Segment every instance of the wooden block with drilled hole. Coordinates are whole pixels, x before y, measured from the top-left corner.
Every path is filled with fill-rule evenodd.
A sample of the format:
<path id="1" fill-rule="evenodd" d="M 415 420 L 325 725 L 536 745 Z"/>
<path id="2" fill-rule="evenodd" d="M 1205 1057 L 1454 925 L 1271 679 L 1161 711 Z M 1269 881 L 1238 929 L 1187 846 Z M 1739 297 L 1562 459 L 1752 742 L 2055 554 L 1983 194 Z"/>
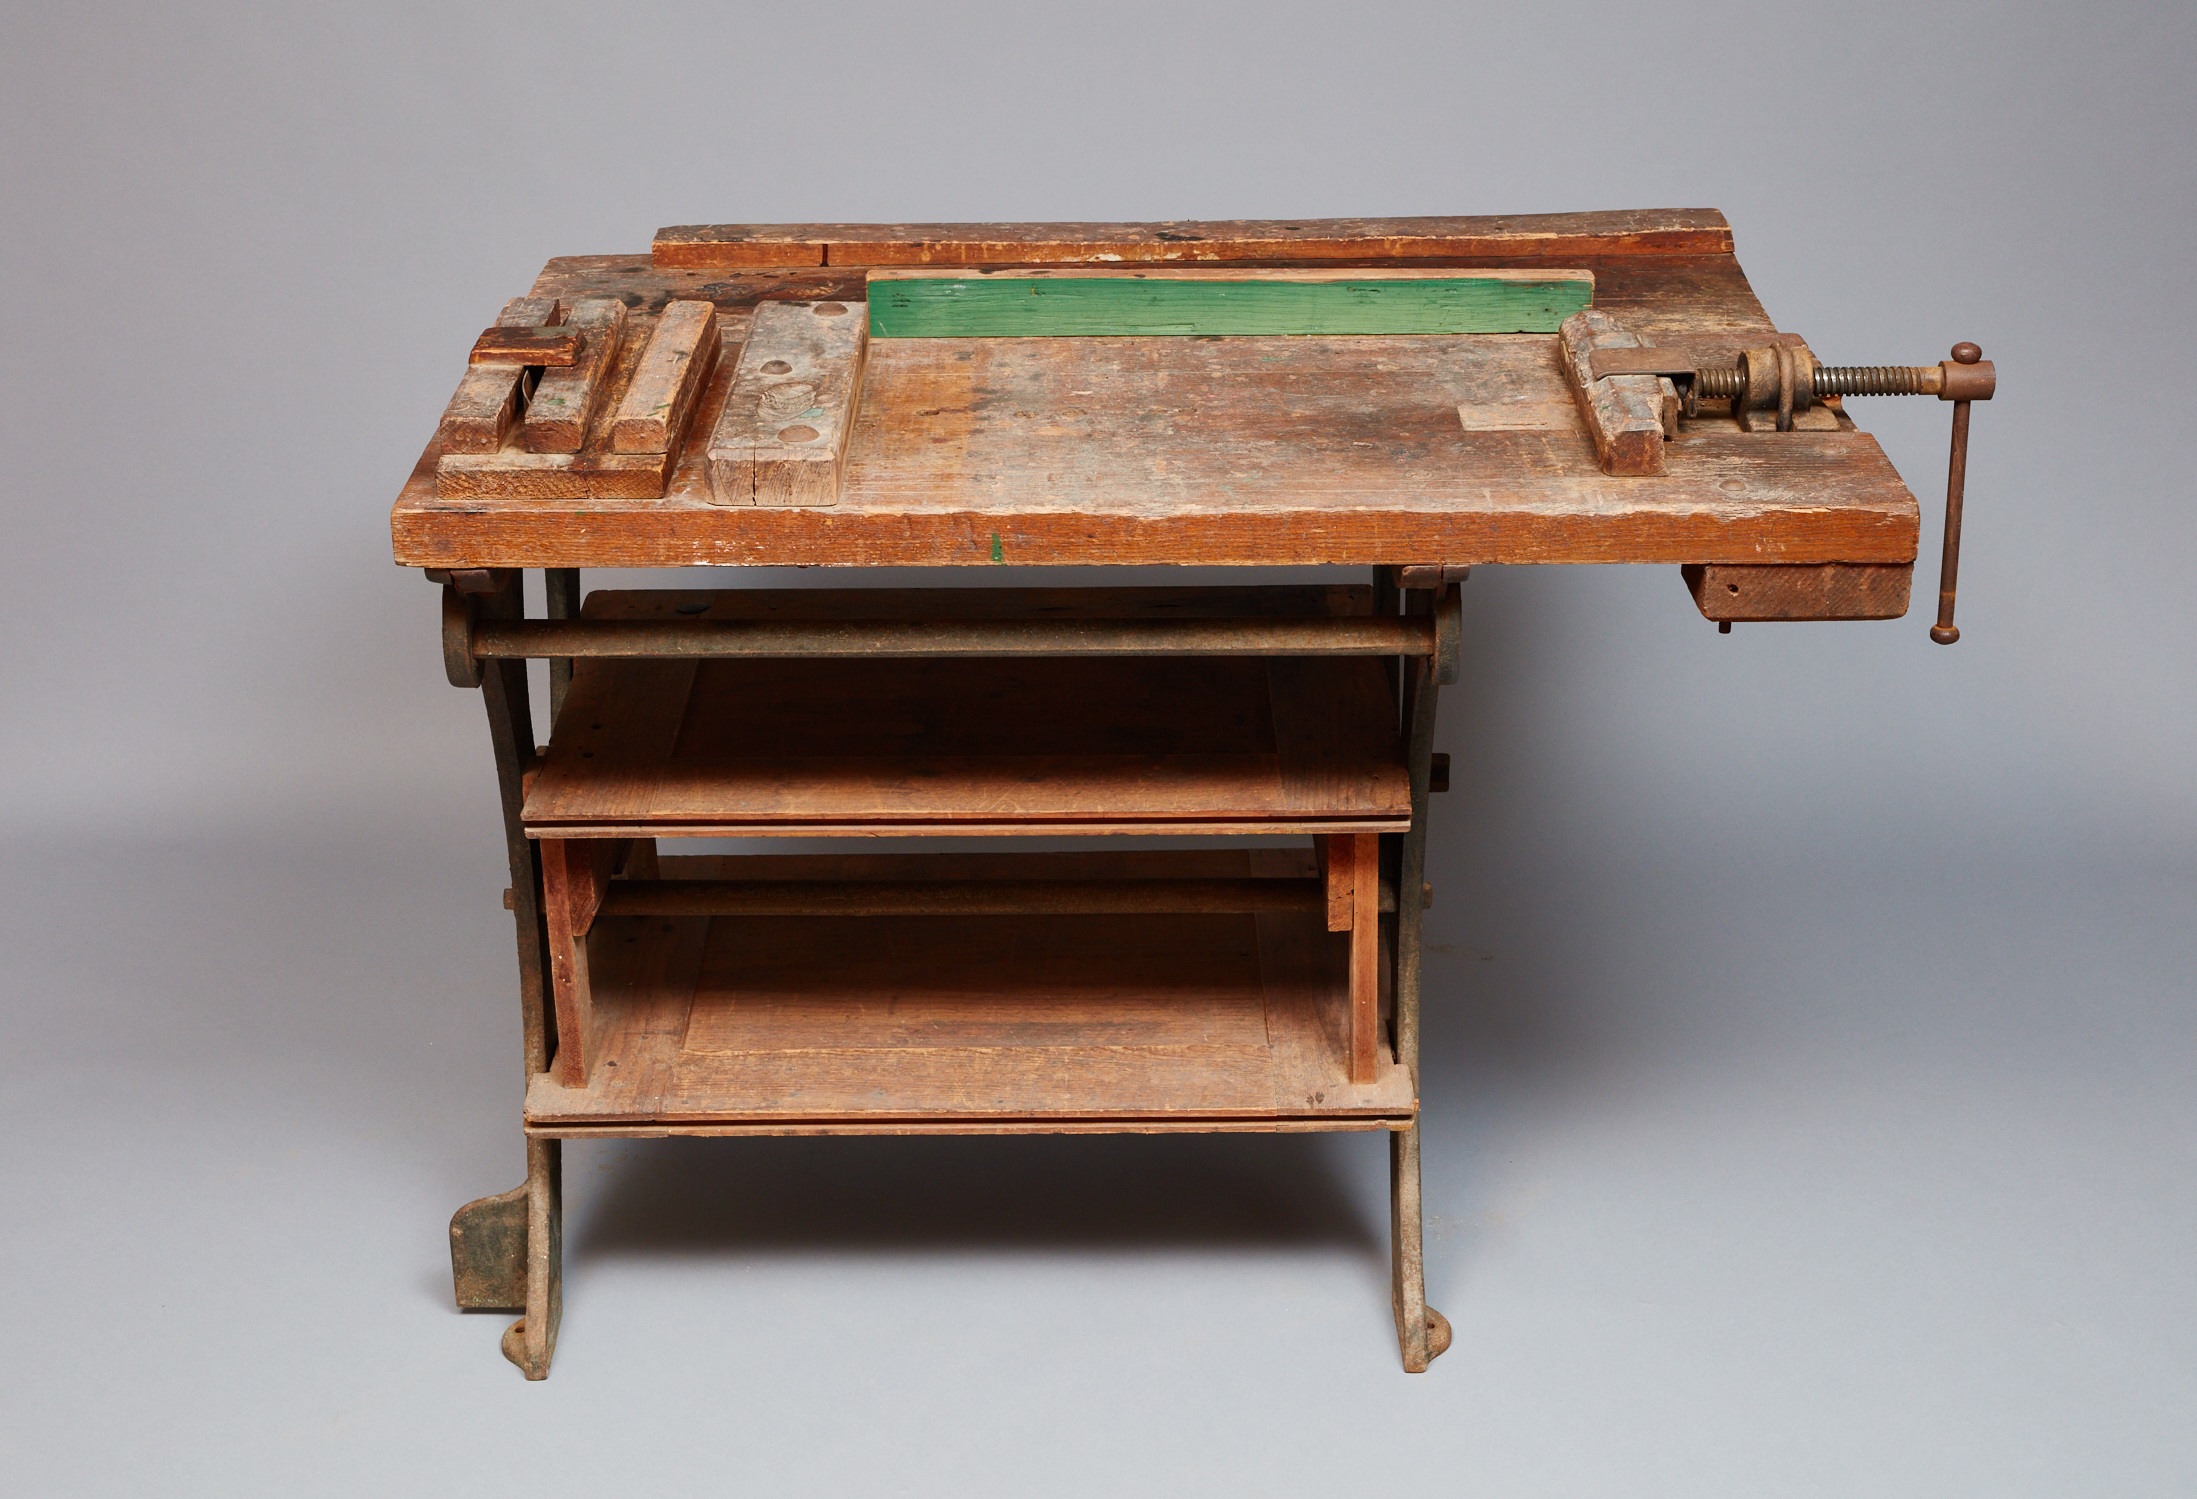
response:
<path id="1" fill-rule="evenodd" d="M 604 399 L 621 343 L 628 312 L 623 301 L 614 297 L 591 297 L 578 300 L 572 309 L 568 324 L 583 340 L 578 354 L 571 366 L 544 372 L 529 399 L 520 426 L 521 445 L 532 454 L 578 453 L 582 448 L 591 419 Z"/>
<path id="2" fill-rule="evenodd" d="M 1681 568 L 1683 578 L 1703 616 L 1714 621 L 1882 620 L 1904 617 L 1909 603 L 1912 565 L 1830 564 L 1812 565 L 1687 565 Z"/>
<path id="3" fill-rule="evenodd" d="M 524 369 L 491 365 L 471 365 L 445 410 L 439 431 L 440 447 L 443 454 L 491 454 L 500 449 L 518 418 L 526 383 L 533 378 Z M 524 297 L 507 302 L 497 320 L 498 328 L 532 328 L 558 322 L 564 309 L 557 298 Z"/>
<path id="4" fill-rule="evenodd" d="M 613 452 L 637 454 L 664 453 L 676 447 L 716 361 L 719 344 L 716 307 L 708 301 L 674 300 L 666 305 L 614 416 L 610 444 Z"/>
<path id="5" fill-rule="evenodd" d="M 1663 471 L 1663 447 L 1677 420 L 1675 387 L 1668 380 L 1650 375 L 1614 376 L 1597 380 L 1591 377 L 1591 356 L 1596 349 L 1642 347 L 1642 341 L 1600 310 L 1589 307 L 1567 318 L 1558 332 L 1560 360 L 1605 473 L 1624 476 L 1660 475 Z"/>
<path id="6" fill-rule="evenodd" d="M 847 444 L 859 398 L 867 345 L 867 306 L 861 302 L 768 302 L 760 304 L 708 448 L 711 497 L 717 505 L 828 506 L 838 503 Z"/>

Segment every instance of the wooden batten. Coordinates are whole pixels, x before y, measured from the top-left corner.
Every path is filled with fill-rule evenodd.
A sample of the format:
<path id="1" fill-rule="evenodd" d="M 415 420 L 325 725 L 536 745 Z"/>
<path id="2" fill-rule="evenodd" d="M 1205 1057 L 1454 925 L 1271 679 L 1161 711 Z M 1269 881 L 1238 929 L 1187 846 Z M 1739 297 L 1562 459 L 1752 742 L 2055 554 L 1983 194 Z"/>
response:
<path id="1" fill-rule="evenodd" d="M 621 454 L 663 454 L 676 448 L 695 405 L 715 365 L 719 347 L 717 310 L 712 302 L 692 300 L 674 300 L 665 307 L 616 412 L 611 431 L 611 451 Z"/>
<path id="2" fill-rule="evenodd" d="M 540 454 L 578 453 L 583 447 L 589 425 L 606 392 L 628 318 L 624 301 L 613 297 L 592 297 L 579 300 L 572 309 L 569 326 L 583 338 L 580 351 L 571 366 L 545 371 L 528 402 L 520 426 L 521 444 L 528 452 Z"/>
<path id="3" fill-rule="evenodd" d="M 1368 1083 L 1375 1077 L 1379 1050 L 1380 934 L 1379 913 L 1379 837 L 1375 834 L 1351 835 L 1351 935 L 1349 955 L 1349 1079 L 1354 1084 Z M 1342 844 L 1345 839 L 1330 839 L 1331 847 Z"/>
<path id="4" fill-rule="evenodd" d="M 867 346 L 867 307 L 861 302 L 767 302 L 758 307 L 729 392 L 710 439 L 707 457 L 712 501 L 721 506 L 830 506 L 838 503 L 847 446 L 859 400 Z"/>
<path id="5" fill-rule="evenodd" d="M 1643 347 L 1643 341 L 1600 310 L 1590 308 L 1569 316 L 1559 331 L 1559 357 L 1605 473 L 1626 476 L 1660 475 L 1664 470 L 1664 443 L 1675 428 L 1677 395 L 1670 381 L 1653 375 L 1622 375 L 1596 379 L 1591 377 L 1591 355 L 1598 349 Z"/>
<path id="6" fill-rule="evenodd" d="M 1302 263 L 1653 255 L 1731 254 L 1733 237 L 1722 214 L 1712 209 L 1661 209 L 1577 214 L 1317 220 L 1187 221 L 1155 223 L 692 225 L 659 229 L 651 253 L 658 269 L 738 270 L 759 268 L 1239 262 Z"/>
<path id="7" fill-rule="evenodd" d="M 517 420 L 526 384 L 533 378 L 525 369 L 506 366 L 471 364 L 446 408 L 438 432 L 440 451 L 445 454 L 493 454 L 501 448 Z M 505 329 L 529 329 L 557 323 L 564 309 L 555 297 L 523 297 L 510 300 L 503 308 L 494 326 Z"/>
<path id="8" fill-rule="evenodd" d="M 1594 276 L 1586 270 L 1230 269 L 1161 266 L 1144 269 L 874 270 L 867 277 L 871 338 L 933 337 L 1348 336 L 1547 333 L 1592 301 Z"/>

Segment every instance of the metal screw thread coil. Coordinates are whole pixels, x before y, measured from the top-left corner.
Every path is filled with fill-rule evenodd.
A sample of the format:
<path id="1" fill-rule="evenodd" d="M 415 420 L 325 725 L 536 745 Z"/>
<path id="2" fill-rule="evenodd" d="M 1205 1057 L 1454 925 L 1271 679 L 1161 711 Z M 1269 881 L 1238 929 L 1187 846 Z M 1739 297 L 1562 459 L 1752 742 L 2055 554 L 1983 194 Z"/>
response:
<path id="1" fill-rule="evenodd" d="M 1927 381 L 1940 372 L 1934 367 L 1817 367 L 1813 371 L 1812 390 L 1814 397 L 1922 395 L 1935 393 Z M 1744 376 L 1739 366 L 1700 369 L 1695 382 L 1695 394 L 1701 398 L 1732 398 L 1740 393 Z"/>
<path id="2" fill-rule="evenodd" d="M 1940 372 L 1934 367 L 1819 367 L 1814 372 L 1813 390 L 1816 396 L 1882 396 L 1931 394 L 1935 391 L 1924 382 Z"/>

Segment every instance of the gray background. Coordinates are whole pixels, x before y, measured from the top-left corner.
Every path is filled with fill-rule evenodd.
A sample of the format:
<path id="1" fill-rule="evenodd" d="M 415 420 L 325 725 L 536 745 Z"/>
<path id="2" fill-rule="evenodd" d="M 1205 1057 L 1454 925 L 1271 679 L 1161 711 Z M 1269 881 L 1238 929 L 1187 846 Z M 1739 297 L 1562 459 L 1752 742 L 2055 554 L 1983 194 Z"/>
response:
<path id="1" fill-rule="evenodd" d="M 2187 1494 L 2197 1485 L 2197 1018 L 2192 1009 L 2189 363 L 2195 13 L 2187 6 L 1091 6 L 60 6 L 17 2 L 0 21 L 0 263 L 4 277 L 0 988 L 0 1465 L 11 1493 L 812 1493 Z M 1924 362 L 1973 337 L 2005 375 L 1977 422 L 1960 646 L 1928 645 L 1925 621 L 1712 632 L 1668 569 L 1482 570 L 1467 587 L 1468 674 L 1443 707 L 1458 789 L 1436 804 L 1426 1070 L 1428 1282 L 1459 1343 L 1422 1378 L 1400 1374 L 1388 1320 L 1379 1138 L 658 1143 L 572 1149 L 567 1316 L 553 1379 L 527 1386 L 495 1351 L 504 1320 L 450 1311 L 443 1225 L 453 1206 L 520 1178 L 515 1009 L 489 756 L 478 701 L 441 683 L 430 587 L 388 565 L 386 511 L 484 321 L 551 253 L 638 250 L 662 222 L 1406 214 L 1698 204 L 1724 208 L 1764 303 L 1830 360 Z M 1945 409 L 1918 401 L 1859 408 L 1932 512 L 1942 491 Z"/>

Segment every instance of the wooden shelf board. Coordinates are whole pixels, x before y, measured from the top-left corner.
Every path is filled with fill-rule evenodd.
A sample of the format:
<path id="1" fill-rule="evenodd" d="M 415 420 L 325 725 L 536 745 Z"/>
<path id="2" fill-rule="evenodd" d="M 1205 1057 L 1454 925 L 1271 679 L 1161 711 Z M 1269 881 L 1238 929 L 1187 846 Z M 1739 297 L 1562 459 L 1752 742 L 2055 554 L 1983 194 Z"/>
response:
<path id="1" fill-rule="evenodd" d="M 576 663 L 569 697 L 523 811 L 529 833 L 559 837 L 994 833 L 1400 831 L 1410 824 L 1409 788 L 1387 680 L 1378 658 L 1078 658 L 587 660 Z M 739 617 L 742 611 L 879 609 L 854 590 L 750 600 L 733 591 L 711 595 L 597 593 L 586 602 L 586 618 Z M 1366 605 L 1363 589 L 1254 590 L 1245 608 L 1278 608 L 1278 595 L 1297 594 L 1355 610 Z M 1164 591 L 1146 590 L 1109 608 L 1161 610 Z M 1042 591 L 1023 591 L 1023 602 L 1037 607 Z"/>
<path id="2" fill-rule="evenodd" d="M 1371 1084 L 1346 1081 L 1346 941 L 1309 912 L 1255 915 L 974 917 L 600 918 L 588 941 L 604 1047 L 586 1085 L 566 1088 L 544 1073 L 528 1089 L 527 1126 L 537 1132 L 865 1132 L 1384 1127 L 1408 1122 L 1416 1107 L 1410 1079 L 1384 1051 Z M 936 862 L 939 879 L 1005 867 L 1054 876 L 1142 878 L 1154 869 L 1302 874 L 1310 855 L 1288 850 L 1133 855 L 985 856 Z M 784 878 L 789 860 L 667 861 L 666 877 L 690 878 L 715 866 Z M 881 877 L 884 861 L 853 860 L 840 867 Z M 806 866 L 828 877 L 835 861 L 811 857 Z"/>

